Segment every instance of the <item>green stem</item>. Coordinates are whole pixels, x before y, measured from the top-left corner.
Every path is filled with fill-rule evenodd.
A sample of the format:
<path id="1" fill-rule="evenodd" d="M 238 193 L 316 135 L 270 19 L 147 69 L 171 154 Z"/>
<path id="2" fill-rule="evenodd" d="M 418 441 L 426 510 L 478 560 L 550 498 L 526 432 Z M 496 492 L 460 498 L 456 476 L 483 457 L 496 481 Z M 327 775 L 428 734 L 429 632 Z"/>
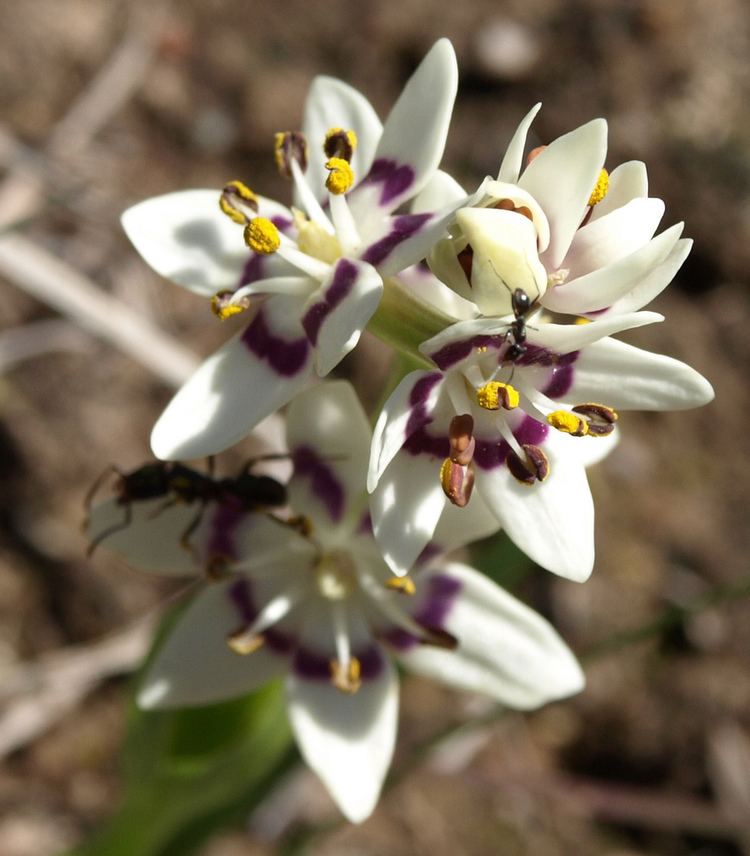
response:
<path id="1" fill-rule="evenodd" d="M 416 296 L 402 283 L 394 277 L 384 279 L 384 293 L 377 311 L 368 324 L 368 330 L 387 344 L 414 360 L 419 368 L 434 368 L 433 364 L 420 353 L 418 346 L 455 322 L 455 319 L 441 312 Z"/>

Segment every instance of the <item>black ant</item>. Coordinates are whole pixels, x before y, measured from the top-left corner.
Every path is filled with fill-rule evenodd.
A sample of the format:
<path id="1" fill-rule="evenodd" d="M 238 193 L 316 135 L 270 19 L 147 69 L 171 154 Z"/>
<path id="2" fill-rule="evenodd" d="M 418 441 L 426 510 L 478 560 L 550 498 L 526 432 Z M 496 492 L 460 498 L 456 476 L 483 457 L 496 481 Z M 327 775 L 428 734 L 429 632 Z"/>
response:
<path id="1" fill-rule="evenodd" d="M 254 475 L 249 469 L 258 461 L 288 457 L 284 455 L 267 455 L 247 462 L 236 477 L 215 479 L 212 474 L 213 460 L 209 458 L 209 472 L 204 474 L 178 462 L 160 461 L 145 464 L 129 473 L 123 472 L 115 466 L 108 467 L 97 479 L 88 492 L 85 501 L 87 521 L 93 500 L 104 478 L 111 473 L 116 473 L 115 502 L 124 508 L 124 516 L 121 522 L 108 527 L 91 542 L 86 555 L 91 556 L 98 545 L 113 534 L 126 528 L 132 523 L 132 503 L 164 497 L 166 501 L 154 512 L 153 517 L 177 503 L 200 503 L 198 512 L 181 536 L 180 542 L 185 549 L 191 550 L 189 539 L 200 523 L 207 504 L 211 502 L 239 501 L 242 508 L 248 511 L 257 511 L 284 506 L 287 502 L 287 492 L 284 485 L 267 475 Z"/>
<path id="2" fill-rule="evenodd" d="M 512 293 L 511 302 L 514 316 L 514 320 L 511 324 L 506 337 L 512 343 L 504 355 L 504 359 L 512 362 L 523 356 L 527 351 L 526 340 L 527 334 L 525 317 L 531 308 L 532 303 L 528 295 L 521 288 L 517 288 Z"/>

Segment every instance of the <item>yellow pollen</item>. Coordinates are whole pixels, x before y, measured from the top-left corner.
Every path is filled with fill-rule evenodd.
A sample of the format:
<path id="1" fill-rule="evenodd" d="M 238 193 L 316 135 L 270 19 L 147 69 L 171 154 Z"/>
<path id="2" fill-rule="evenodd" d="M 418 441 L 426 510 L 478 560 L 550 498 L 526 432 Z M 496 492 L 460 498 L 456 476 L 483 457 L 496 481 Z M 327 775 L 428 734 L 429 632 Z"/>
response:
<path id="1" fill-rule="evenodd" d="M 326 169 L 330 171 L 326 181 L 326 187 L 332 194 L 339 195 L 346 193 L 351 187 L 354 181 L 354 173 L 349 163 L 342 158 L 334 157 L 328 159 L 325 165 Z"/>
<path id="2" fill-rule="evenodd" d="M 211 297 L 211 310 L 216 317 L 223 321 L 230 317 L 245 311 L 247 306 L 239 304 L 233 304 L 226 301 L 232 292 L 220 292 Z"/>
<path id="3" fill-rule="evenodd" d="M 264 643 L 264 637 L 260 634 L 251 635 L 244 628 L 229 634 L 226 638 L 226 642 L 229 648 L 235 653 L 244 656 L 251 654 L 258 650 Z"/>
<path id="4" fill-rule="evenodd" d="M 588 423 L 583 419 L 568 411 L 559 410 L 551 413 L 547 416 L 547 420 L 550 425 L 561 432 L 576 436 L 585 436 L 588 432 Z"/>
<path id="5" fill-rule="evenodd" d="M 597 179 L 597 181 L 588 201 L 588 205 L 593 207 L 604 199 L 608 191 L 609 183 L 609 176 L 606 169 L 602 168 Z"/>
<path id="6" fill-rule="evenodd" d="M 502 382 L 493 381 L 486 384 L 482 387 L 476 390 L 476 396 L 478 404 L 483 408 L 489 410 L 497 410 L 501 407 L 508 410 L 518 407 L 520 399 L 518 390 L 509 384 L 502 383 Z"/>
<path id="7" fill-rule="evenodd" d="M 257 210 L 258 202 L 258 197 L 249 187 L 239 180 L 232 180 L 225 185 L 220 196 L 219 203 L 221 211 L 236 223 L 243 225 L 248 222 L 247 216 L 234 204 L 233 197 L 239 197 L 239 199 L 247 203 L 248 206 Z"/>
<path id="8" fill-rule="evenodd" d="M 279 231 L 273 222 L 266 218 L 262 217 L 256 217 L 248 223 L 244 231 L 244 240 L 248 247 L 257 253 L 264 255 L 271 254 L 277 251 L 280 245 L 280 238 Z"/>
<path id="9" fill-rule="evenodd" d="M 283 149 L 286 137 L 286 132 L 276 132 L 274 135 L 274 157 L 277 169 L 282 174 L 286 168 L 286 161 Z"/>
<path id="10" fill-rule="evenodd" d="M 591 323 L 591 319 L 584 317 L 580 316 L 582 317 L 577 317 L 574 322 L 575 325 L 577 325 L 581 326 L 586 324 Z"/>
<path id="11" fill-rule="evenodd" d="M 416 591 L 416 587 L 412 579 L 408 576 L 402 577 L 392 577 L 387 580 L 385 584 L 386 588 L 407 595 L 414 595 Z"/>
<path id="12" fill-rule="evenodd" d="M 345 694 L 354 694 L 361 688 L 361 665 L 359 660 L 355 657 L 350 657 L 346 670 L 338 660 L 330 660 L 331 682 L 334 687 Z"/>

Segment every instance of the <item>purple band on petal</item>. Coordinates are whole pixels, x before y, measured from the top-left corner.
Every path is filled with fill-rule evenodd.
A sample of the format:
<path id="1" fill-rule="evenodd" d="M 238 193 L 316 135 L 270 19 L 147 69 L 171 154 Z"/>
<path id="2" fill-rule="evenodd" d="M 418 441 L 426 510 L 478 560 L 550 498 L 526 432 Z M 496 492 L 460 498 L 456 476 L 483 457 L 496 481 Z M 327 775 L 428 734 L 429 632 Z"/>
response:
<path id="1" fill-rule="evenodd" d="M 232 559 L 238 558 L 234 542 L 234 535 L 237 527 L 247 514 L 240 501 L 235 498 L 231 497 L 217 506 L 210 523 L 210 531 L 207 544 L 207 553 L 208 557 L 220 556 Z"/>
<path id="2" fill-rule="evenodd" d="M 358 272 L 357 266 L 347 259 L 340 259 L 336 265 L 332 281 L 330 285 L 323 294 L 323 299 L 313 304 L 307 311 L 302 319 L 302 324 L 312 345 L 316 346 L 320 329 L 325 319 L 350 293 L 357 278 Z"/>
<path id="3" fill-rule="evenodd" d="M 345 489 L 335 472 L 322 457 L 310 447 L 304 446 L 294 450 L 292 454 L 295 476 L 310 478 L 310 488 L 314 496 L 322 502 L 333 522 L 339 522 L 343 517 L 345 502 Z"/>
<path id="4" fill-rule="evenodd" d="M 425 591 L 420 592 L 421 600 L 416 612 L 412 616 L 417 623 L 427 628 L 443 629 L 447 618 L 462 588 L 461 582 L 453 577 L 443 574 L 433 574 L 428 581 Z M 397 627 L 383 635 L 383 640 L 400 651 L 406 651 L 420 643 L 419 638 L 405 629 Z M 419 580 L 417 576 L 417 586 L 420 586 Z"/>
<path id="5" fill-rule="evenodd" d="M 427 432 L 424 428 L 420 428 L 412 433 L 403 444 L 402 448 L 410 454 L 414 456 L 425 454 L 437 458 L 444 458 L 448 457 L 450 449 L 450 443 L 447 435 L 435 437 Z"/>
<path id="6" fill-rule="evenodd" d="M 432 415 L 427 411 L 426 404 L 434 388 L 444 378 L 440 372 L 434 372 L 420 378 L 414 385 L 410 393 L 409 399 L 410 413 L 405 430 L 405 436 L 409 437 L 415 431 L 432 421 Z"/>
<path id="7" fill-rule="evenodd" d="M 505 334 L 496 334 L 492 335 L 482 334 L 447 344 L 434 353 L 429 355 L 439 368 L 446 370 L 465 359 L 477 348 L 497 350 L 501 349 L 507 340 Z"/>
<path id="8" fill-rule="evenodd" d="M 299 677 L 310 680 L 320 680 L 331 681 L 331 658 L 300 646 L 296 651 L 292 663 L 293 670 Z M 360 676 L 362 680 L 373 680 L 380 675 L 384 667 L 384 657 L 379 647 L 371 646 L 361 651 L 355 651 L 351 654 L 360 661 Z"/>
<path id="9" fill-rule="evenodd" d="M 518 365 L 523 366 L 539 365 L 546 366 L 567 366 L 575 363 L 579 355 L 579 351 L 574 351 L 564 354 L 560 354 L 540 346 L 527 343 L 525 353 L 514 362 Z"/>
<path id="10" fill-rule="evenodd" d="M 394 160 L 386 158 L 379 158 L 373 162 L 370 170 L 359 186 L 363 187 L 381 184 L 380 205 L 387 206 L 400 197 L 411 187 L 415 178 L 414 170 L 406 164 L 399 164 Z"/>
<path id="11" fill-rule="evenodd" d="M 553 399 L 557 399 L 562 397 L 568 393 L 571 388 L 573 383 L 574 371 L 572 364 L 561 366 L 554 366 L 546 387 L 543 389 L 543 394 Z"/>
<path id="12" fill-rule="evenodd" d="M 252 591 L 250 581 L 244 578 L 238 578 L 229 589 L 229 596 L 233 606 L 238 614 L 240 622 L 244 625 L 250 625 L 258 615 L 259 611 L 256 607 L 252 597 Z M 267 646 L 272 650 L 280 654 L 290 654 L 296 645 L 293 637 L 272 627 L 263 630 L 263 637 Z"/>
<path id="13" fill-rule="evenodd" d="M 247 348 L 261 360 L 265 360 L 272 369 L 280 375 L 287 377 L 294 375 L 301 371 L 307 363 L 309 344 L 307 338 L 302 338 L 290 341 L 275 335 L 270 329 L 262 306 L 243 334 L 241 339 Z"/>
<path id="14" fill-rule="evenodd" d="M 426 214 L 403 215 L 392 218 L 388 234 L 368 247 L 360 258 L 364 261 L 376 266 L 385 260 L 396 247 L 419 231 L 425 223 L 432 218 L 433 214 L 425 213 Z"/>
<path id="15" fill-rule="evenodd" d="M 495 440 L 485 440 L 475 437 L 476 442 L 473 460 L 480 469 L 488 470 L 496 468 L 504 464 L 511 449 L 506 441 L 501 439 Z M 525 444 L 540 445 L 547 436 L 549 426 L 527 415 L 513 434 L 521 445 Z"/>

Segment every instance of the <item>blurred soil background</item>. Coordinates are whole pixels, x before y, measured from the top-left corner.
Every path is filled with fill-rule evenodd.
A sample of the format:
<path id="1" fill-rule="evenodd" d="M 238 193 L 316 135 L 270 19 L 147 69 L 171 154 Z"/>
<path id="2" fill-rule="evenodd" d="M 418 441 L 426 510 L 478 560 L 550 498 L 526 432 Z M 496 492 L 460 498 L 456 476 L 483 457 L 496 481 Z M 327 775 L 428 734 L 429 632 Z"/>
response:
<path id="1" fill-rule="evenodd" d="M 298 127 L 307 86 L 317 72 L 340 76 L 365 92 L 383 116 L 433 40 L 449 35 L 459 55 L 460 89 L 444 165 L 469 187 L 495 170 L 515 125 L 535 101 L 544 101 L 531 142 L 541 144 L 600 114 L 610 119 L 609 168 L 631 158 L 647 161 L 651 193 L 667 201 L 666 226 L 683 219 L 696 246 L 673 286 L 653 305 L 668 321 L 627 336 L 628 341 L 685 360 L 713 381 L 718 401 L 699 411 L 675 414 L 624 414 L 621 448 L 590 475 L 597 506 L 598 565 L 590 582 L 578 586 L 537 571 L 516 581 L 515 591 L 551 618 L 587 664 L 588 687 L 582 696 L 528 716 L 511 715 L 481 725 L 486 705 L 415 679 L 405 679 L 395 782 L 362 827 L 339 826 L 313 839 L 314 854 L 618 856 L 731 856 L 750 853 L 750 614 L 748 592 L 750 457 L 748 446 L 748 271 L 750 267 L 750 13 L 746 0 L 517 0 L 341 2 L 190 0 L 172 3 L 104 0 L 0 0 L 0 693 L 0 855 L 52 855 L 87 838 L 117 805 L 128 677 L 149 636 L 142 618 L 171 591 L 168 585 L 128 568 L 102 550 L 89 562 L 79 530 L 84 492 L 108 463 L 131 469 L 148 458 L 149 429 L 194 355 L 204 356 L 230 334 L 198 299 L 155 277 L 127 242 L 118 223 L 123 208 L 150 195 L 242 177 L 263 194 L 287 200 L 289 189 L 273 170 L 273 131 Z M 284 851 L 299 825 L 337 819 L 327 796 L 308 773 L 295 773 L 242 828 L 224 831 L 202 849 L 203 856 L 259 856 Z M 342 368 L 373 404 L 387 367 L 379 343 L 368 340 Z M 88 327 L 58 310 L 84 288 L 81 275 L 112 301 L 81 297 Z M 414 758 L 413 746 L 464 719 L 468 726 L 435 751 Z M 136 312 L 134 328 L 120 314 L 123 305 Z M 251 446 L 218 461 L 226 468 Z"/>

